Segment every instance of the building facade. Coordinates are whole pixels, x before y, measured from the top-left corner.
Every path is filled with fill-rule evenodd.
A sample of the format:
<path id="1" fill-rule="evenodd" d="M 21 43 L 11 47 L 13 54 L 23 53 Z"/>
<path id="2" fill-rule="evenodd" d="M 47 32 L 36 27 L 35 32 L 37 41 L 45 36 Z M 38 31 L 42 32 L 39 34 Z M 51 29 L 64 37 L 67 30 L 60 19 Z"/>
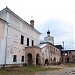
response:
<path id="1" fill-rule="evenodd" d="M 33 66 L 37 65 L 41 65 L 41 51 L 40 53 L 41 49 L 39 47 L 35 46 L 29 46 L 31 47 L 26 47 L 25 50 L 25 59 L 26 63 L 25 61 L 26 65 L 33 65 Z"/>
<path id="2" fill-rule="evenodd" d="M 75 63 L 75 50 L 63 50 L 65 51 L 61 51 L 62 61 L 64 63 Z"/>
<path id="3" fill-rule="evenodd" d="M 61 63 L 61 49 L 59 49 L 58 46 L 57 48 L 55 44 L 54 46 L 54 37 L 50 36 L 50 31 L 48 29 L 47 33 L 47 37 L 44 38 L 44 41 L 43 41 L 37 46 L 41 48 L 41 63 L 42 65 L 47 64 L 57 64 Z"/>
<path id="4" fill-rule="evenodd" d="M 0 59 L 1 57 L 0 63 L 1 65 L 6 64 L 4 65 L 9 64 L 20 64 L 25 63 L 25 47 L 32 46 L 36 46 L 38 45 L 40 41 L 39 42 L 39 37 L 41 33 L 34 28 L 34 20 L 31 20 L 29 25 L 26 21 L 25 21 L 22 19 L 8 8 L 7 6 L 6 8 L 0 11 L 0 18 L 7 22 L 8 22 L 8 24 L 4 23 L 4 25 L 1 21 L 0 24 L 1 24 L 0 26 L 4 26 L 1 28 L 0 29 L 0 39 L 1 37 L 0 45 L 1 43 L 0 51 L 4 51 L 2 52 L 0 52 Z"/>
<path id="5" fill-rule="evenodd" d="M 50 32 L 48 29 L 47 33 L 47 37 L 45 37 L 43 42 L 41 44 L 40 41 L 40 35 L 41 33 L 37 30 L 34 28 L 34 20 L 31 20 L 30 23 L 31 24 L 29 24 L 13 12 L 7 7 L 6 8 L 0 11 L 0 65 L 15 65 L 19 64 L 19 65 L 23 64 L 32 65 L 41 65 L 56 64 L 60 62 L 61 60 L 61 53 L 60 49 L 55 46 L 54 43 L 54 37 L 50 36 Z"/>
<path id="6" fill-rule="evenodd" d="M 40 45 L 38 45 L 41 49 L 41 56 L 40 54 L 41 60 L 41 64 L 43 65 L 45 65 L 48 64 L 46 65 L 50 64 L 48 65 L 53 64 L 57 64 L 61 63 L 61 53 L 60 49 L 56 48 L 53 44 L 45 42 L 41 43 Z"/>

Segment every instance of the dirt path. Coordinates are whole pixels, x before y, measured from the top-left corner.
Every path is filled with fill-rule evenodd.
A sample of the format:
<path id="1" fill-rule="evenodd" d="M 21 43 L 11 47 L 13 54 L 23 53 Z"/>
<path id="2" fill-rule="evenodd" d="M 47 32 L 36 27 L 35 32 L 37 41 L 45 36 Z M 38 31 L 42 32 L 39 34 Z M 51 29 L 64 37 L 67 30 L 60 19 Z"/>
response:
<path id="1" fill-rule="evenodd" d="M 56 65 L 58 66 L 44 66 L 47 67 L 56 68 L 54 67 L 58 68 L 62 68 L 62 69 L 54 71 L 41 72 L 36 73 L 33 75 L 75 75 L 75 67 L 70 67 L 60 66 Z"/>

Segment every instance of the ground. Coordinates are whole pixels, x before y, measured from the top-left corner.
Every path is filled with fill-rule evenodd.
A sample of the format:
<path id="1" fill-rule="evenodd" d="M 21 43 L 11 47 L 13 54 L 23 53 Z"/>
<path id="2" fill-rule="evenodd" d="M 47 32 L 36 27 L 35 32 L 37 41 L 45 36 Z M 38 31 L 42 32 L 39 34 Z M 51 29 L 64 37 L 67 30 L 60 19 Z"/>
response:
<path id="1" fill-rule="evenodd" d="M 64 65 L 56 65 L 42 66 L 26 66 L 28 67 L 24 66 L 26 67 L 22 67 L 16 68 L 18 67 L 9 68 L 0 70 L 0 75 L 75 75 L 75 64 L 66 64 Z"/>
<path id="2" fill-rule="evenodd" d="M 75 67 L 63 67 L 64 68 L 63 69 L 52 71 L 41 72 L 34 74 L 37 75 L 75 75 Z M 57 67 L 61 67 L 63 66 L 57 66 Z M 56 67 L 56 66 L 52 66 L 52 67 Z"/>

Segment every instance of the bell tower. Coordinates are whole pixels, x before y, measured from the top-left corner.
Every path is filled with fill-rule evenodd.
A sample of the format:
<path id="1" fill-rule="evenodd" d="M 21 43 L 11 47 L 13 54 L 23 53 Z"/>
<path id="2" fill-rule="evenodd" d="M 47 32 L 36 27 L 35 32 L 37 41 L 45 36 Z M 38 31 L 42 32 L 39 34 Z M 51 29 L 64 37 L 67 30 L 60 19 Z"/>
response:
<path id="1" fill-rule="evenodd" d="M 48 36 L 44 38 L 45 43 L 46 42 L 51 42 L 49 43 L 54 44 L 54 37 L 50 36 L 50 32 L 48 28 L 47 35 Z"/>

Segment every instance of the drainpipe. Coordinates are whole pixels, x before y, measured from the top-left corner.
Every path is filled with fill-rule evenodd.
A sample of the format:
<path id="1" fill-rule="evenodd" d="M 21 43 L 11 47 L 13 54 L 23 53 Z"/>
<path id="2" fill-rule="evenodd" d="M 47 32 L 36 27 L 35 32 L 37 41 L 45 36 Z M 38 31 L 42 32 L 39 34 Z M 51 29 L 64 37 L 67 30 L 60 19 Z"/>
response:
<path id="1" fill-rule="evenodd" d="M 63 59 L 64 57 L 63 62 L 64 64 L 65 62 L 65 55 L 64 44 L 64 40 L 63 43 L 63 50 L 64 54 Z"/>

